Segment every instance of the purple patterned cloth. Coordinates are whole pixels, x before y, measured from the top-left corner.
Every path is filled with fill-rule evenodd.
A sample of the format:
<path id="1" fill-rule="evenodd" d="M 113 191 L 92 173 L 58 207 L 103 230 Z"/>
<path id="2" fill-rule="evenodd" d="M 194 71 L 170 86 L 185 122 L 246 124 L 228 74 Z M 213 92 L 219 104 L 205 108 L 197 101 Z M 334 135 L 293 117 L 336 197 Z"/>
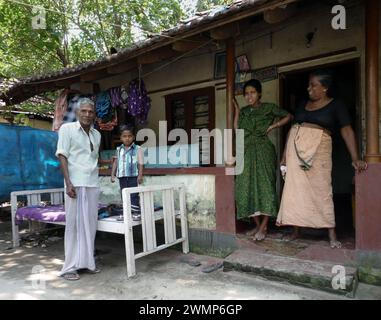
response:
<path id="1" fill-rule="evenodd" d="M 109 94 L 111 101 L 112 106 L 115 108 L 120 106 L 123 102 L 121 95 L 121 87 L 114 87 L 109 89 Z"/>
<path id="2" fill-rule="evenodd" d="M 65 214 L 64 205 L 55 205 L 43 206 L 36 205 L 32 206 L 29 206 L 18 208 L 16 212 L 16 224 L 20 224 L 24 220 L 32 220 L 46 222 L 65 222 Z M 106 204 L 98 204 L 98 209 L 106 207 Z"/>
<path id="3" fill-rule="evenodd" d="M 20 224 L 24 220 L 30 219 L 31 220 L 51 222 L 65 222 L 65 211 L 63 205 L 39 206 L 28 206 L 17 209 L 16 216 L 16 224 Z"/>
<path id="4" fill-rule="evenodd" d="M 146 122 L 149 110 L 151 106 L 151 100 L 147 93 L 143 80 L 134 79 L 136 80 L 131 81 L 129 85 L 129 89 L 127 101 L 129 114 L 137 118 L 139 124 L 143 124 Z"/>

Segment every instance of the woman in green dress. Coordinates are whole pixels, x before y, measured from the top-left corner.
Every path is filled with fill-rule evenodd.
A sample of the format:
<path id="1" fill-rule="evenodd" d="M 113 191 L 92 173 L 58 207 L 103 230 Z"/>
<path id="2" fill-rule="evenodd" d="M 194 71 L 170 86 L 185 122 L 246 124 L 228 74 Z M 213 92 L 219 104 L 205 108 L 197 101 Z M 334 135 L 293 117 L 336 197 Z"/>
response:
<path id="1" fill-rule="evenodd" d="M 243 90 L 243 94 L 247 105 L 240 110 L 239 105 L 234 98 L 235 113 L 234 118 L 234 129 L 244 129 L 244 168 L 242 174 L 236 176 L 236 197 L 237 219 L 248 219 L 252 216 L 257 226 L 248 233 L 253 236 L 253 240 L 262 240 L 266 237 L 267 227 L 269 217 L 276 218 L 278 210 L 278 204 L 276 192 L 276 173 L 277 161 L 275 148 L 268 135 L 273 129 L 281 127 L 293 119 L 291 114 L 272 103 L 267 103 L 261 102 L 262 87 L 260 81 L 253 79 L 245 83 Z M 280 118 L 280 120 L 274 123 L 276 118 Z"/>

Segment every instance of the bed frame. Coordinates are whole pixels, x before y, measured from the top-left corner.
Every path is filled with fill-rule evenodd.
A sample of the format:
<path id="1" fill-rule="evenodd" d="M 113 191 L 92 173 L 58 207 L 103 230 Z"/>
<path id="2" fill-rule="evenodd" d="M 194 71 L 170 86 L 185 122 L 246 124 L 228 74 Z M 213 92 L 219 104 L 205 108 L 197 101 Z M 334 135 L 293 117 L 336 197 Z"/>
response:
<path id="1" fill-rule="evenodd" d="M 183 253 L 189 253 L 188 229 L 187 222 L 185 196 L 185 188 L 183 184 L 179 185 L 160 185 L 144 186 L 132 188 L 126 188 L 122 190 L 123 208 L 123 221 L 118 221 L 115 216 L 99 220 L 97 230 L 107 232 L 124 234 L 125 240 L 126 259 L 127 267 L 127 278 L 136 275 L 135 260 L 147 255 L 167 248 L 177 244 L 182 243 L 182 247 Z M 52 205 L 63 204 L 64 200 L 64 188 L 54 189 L 34 190 L 11 192 L 11 199 L 12 231 L 13 247 L 19 247 L 19 229 L 16 221 L 17 203 L 20 196 L 26 197 L 27 201 L 26 206 L 35 205 L 40 204 L 43 194 Z M 141 213 L 141 221 L 132 221 L 130 195 L 133 193 L 139 193 L 140 197 Z M 135 255 L 133 233 L 133 226 L 142 225 L 143 251 Z M 156 221 L 164 220 L 165 243 L 161 245 L 157 245 L 156 236 Z M 160 191 L 162 199 L 163 209 L 159 211 L 154 211 L 154 199 L 153 194 Z M 176 219 L 179 219 L 181 223 L 181 236 L 177 239 L 176 230 Z M 179 198 L 179 209 L 175 211 L 175 195 L 177 191 Z M 39 222 L 63 225 L 65 222 L 40 221 Z"/>

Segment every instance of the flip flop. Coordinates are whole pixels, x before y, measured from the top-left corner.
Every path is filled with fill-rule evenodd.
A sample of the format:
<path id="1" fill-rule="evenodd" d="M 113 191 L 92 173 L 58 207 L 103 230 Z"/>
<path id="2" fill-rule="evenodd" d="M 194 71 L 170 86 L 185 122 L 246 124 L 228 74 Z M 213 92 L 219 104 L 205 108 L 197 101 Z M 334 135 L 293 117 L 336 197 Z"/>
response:
<path id="1" fill-rule="evenodd" d="M 212 264 L 203 268 L 201 271 L 205 273 L 209 273 L 217 270 L 222 267 L 223 267 L 223 262 L 219 262 Z"/>
<path id="2" fill-rule="evenodd" d="M 65 279 L 66 280 L 71 281 L 75 281 L 80 279 L 80 277 L 77 272 L 70 272 L 63 274 L 61 277 Z"/>
<path id="3" fill-rule="evenodd" d="M 201 262 L 192 258 L 186 257 L 182 257 L 180 260 L 181 262 L 186 263 L 191 266 L 196 267 L 200 266 L 201 264 Z"/>
<path id="4" fill-rule="evenodd" d="M 197 260 L 190 260 L 186 263 L 188 263 L 188 265 L 195 267 L 197 267 L 201 265 L 201 262 Z"/>

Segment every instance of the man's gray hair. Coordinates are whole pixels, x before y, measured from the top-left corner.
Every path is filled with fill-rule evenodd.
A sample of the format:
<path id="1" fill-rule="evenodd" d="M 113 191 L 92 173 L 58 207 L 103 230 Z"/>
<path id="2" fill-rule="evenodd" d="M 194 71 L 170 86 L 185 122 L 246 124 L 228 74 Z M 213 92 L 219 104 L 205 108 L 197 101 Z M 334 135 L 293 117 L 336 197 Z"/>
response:
<path id="1" fill-rule="evenodd" d="M 89 98 L 85 97 L 84 98 L 80 98 L 80 100 L 79 100 L 77 105 L 78 107 L 78 109 L 80 109 L 82 105 L 90 105 L 95 108 L 95 104 L 94 101 Z"/>

